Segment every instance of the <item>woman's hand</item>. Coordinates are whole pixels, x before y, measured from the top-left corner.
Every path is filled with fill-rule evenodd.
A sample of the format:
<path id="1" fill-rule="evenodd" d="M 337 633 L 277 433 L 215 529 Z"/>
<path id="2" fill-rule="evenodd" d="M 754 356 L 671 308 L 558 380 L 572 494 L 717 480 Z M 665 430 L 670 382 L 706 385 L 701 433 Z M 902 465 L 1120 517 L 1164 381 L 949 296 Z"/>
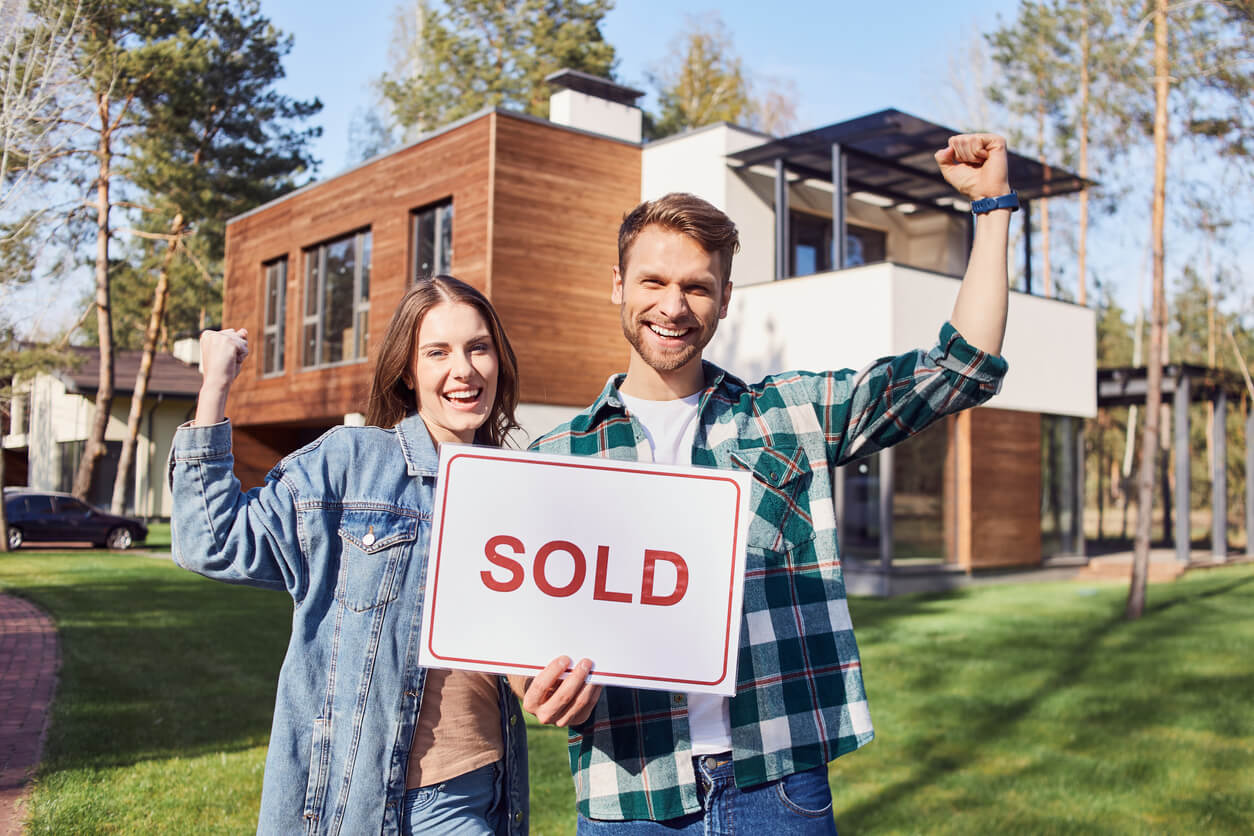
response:
<path id="1" fill-rule="evenodd" d="M 246 329 L 227 329 L 220 331 L 204 331 L 200 338 L 202 383 L 194 424 L 201 426 L 219 423 L 225 418 L 225 405 L 231 384 L 238 375 L 241 367 L 249 352 Z"/>

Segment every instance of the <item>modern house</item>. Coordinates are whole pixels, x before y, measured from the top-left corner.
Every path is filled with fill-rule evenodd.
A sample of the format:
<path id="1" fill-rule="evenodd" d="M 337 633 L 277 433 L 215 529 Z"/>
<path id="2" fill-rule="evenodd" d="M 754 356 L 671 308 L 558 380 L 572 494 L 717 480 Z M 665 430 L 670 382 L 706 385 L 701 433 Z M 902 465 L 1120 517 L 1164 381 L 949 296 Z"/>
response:
<path id="1" fill-rule="evenodd" d="M 6 484 L 23 484 L 41 490 L 69 491 L 88 437 L 99 379 L 99 354 L 96 348 L 72 348 L 80 362 L 68 369 L 39 375 L 19 386 L 21 394 L 13 399 L 11 425 L 2 440 L 6 456 Z M 143 410 L 125 512 L 148 518 L 169 518 L 171 511 L 171 496 L 165 476 L 166 460 L 176 428 L 192 416 L 201 381 L 195 339 L 176 343 L 176 354 L 155 354 Z M 87 502 L 107 508 L 111 504 L 119 457 L 126 432 L 131 399 L 142 353 L 138 351 L 118 351 L 115 355 L 115 392 L 105 437 L 107 454 L 97 462 Z M 16 472 L 7 466 L 11 462 L 18 466 Z"/>
<path id="2" fill-rule="evenodd" d="M 546 430 L 593 400 L 610 374 L 626 367 L 627 349 L 609 293 L 618 222 L 637 202 L 672 191 L 692 191 L 726 210 L 741 229 L 742 251 L 734 263 L 732 308 L 706 355 L 749 381 L 785 368 L 858 368 L 880 356 L 931 345 L 954 303 L 972 235 L 971 214 L 938 174 L 931 156 L 954 131 L 892 109 L 781 139 L 722 123 L 656 142 L 642 143 L 636 90 L 569 71 L 555 74 L 550 121 L 490 108 L 426 135 L 414 143 L 234 218 L 228 225 L 224 323 L 257 334 L 255 360 L 236 383 L 230 399 L 238 474 L 245 485 L 259 484 L 275 460 L 336 424 L 361 422 L 374 358 L 371 335 L 383 333 L 398 299 L 417 276 L 447 271 L 482 289 L 496 305 L 512 337 L 522 372 L 521 420 L 531 436 Z M 1012 368 L 1001 393 L 988 405 L 945 422 L 907 444 L 846 468 L 837 509 L 852 587 L 859 572 L 870 589 L 882 591 L 915 566 L 962 570 L 1039 563 L 1044 553 L 1082 551 L 1076 487 L 1083 484 L 1076 419 L 1095 415 L 1095 316 L 1084 307 L 1016 291 L 1012 296 L 1005 354 Z M 1011 178 L 1029 214 L 1032 199 L 1078 190 L 1084 181 L 1058 168 L 1012 154 Z"/>

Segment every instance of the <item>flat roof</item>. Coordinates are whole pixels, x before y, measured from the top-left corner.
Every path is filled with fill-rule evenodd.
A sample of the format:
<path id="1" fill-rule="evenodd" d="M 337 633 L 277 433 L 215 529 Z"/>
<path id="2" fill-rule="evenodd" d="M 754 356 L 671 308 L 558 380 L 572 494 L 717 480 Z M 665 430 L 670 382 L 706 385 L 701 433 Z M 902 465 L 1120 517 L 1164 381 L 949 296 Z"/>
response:
<path id="1" fill-rule="evenodd" d="M 608 79 L 572 69 L 562 69 L 548 75 L 544 80 L 551 86 L 568 89 L 588 95 L 608 100 L 623 105 L 634 106 L 635 100 L 643 96 L 643 92 L 614 82 Z"/>
<path id="2" fill-rule="evenodd" d="M 832 178 L 832 146 L 839 143 L 845 156 L 846 183 L 849 191 L 865 191 L 891 197 L 899 203 L 915 203 L 936 208 L 946 207 L 956 194 L 940 174 L 933 155 L 958 131 L 894 109 L 885 110 L 782 138 L 728 155 L 745 166 L 771 163 L 782 158 L 789 171 L 830 182 Z M 1073 193 L 1096 184 L 1058 166 L 1045 165 L 1030 157 L 1009 152 L 1009 182 L 1024 200 Z"/>
<path id="3" fill-rule="evenodd" d="M 1188 379 L 1190 402 L 1214 401 L 1222 389 L 1236 403 L 1248 395 L 1244 380 L 1237 371 L 1191 364 L 1171 364 L 1163 366 L 1160 392 L 1167 397 L 1174 396 L 1182 380 Z M 1147 366 L 1128 366 L 1126 367 L 1099 368 L 1097 372 L 1098 405 L 1102 407 L 1140 405 L 1145 403 L 1149 389 Z"/>

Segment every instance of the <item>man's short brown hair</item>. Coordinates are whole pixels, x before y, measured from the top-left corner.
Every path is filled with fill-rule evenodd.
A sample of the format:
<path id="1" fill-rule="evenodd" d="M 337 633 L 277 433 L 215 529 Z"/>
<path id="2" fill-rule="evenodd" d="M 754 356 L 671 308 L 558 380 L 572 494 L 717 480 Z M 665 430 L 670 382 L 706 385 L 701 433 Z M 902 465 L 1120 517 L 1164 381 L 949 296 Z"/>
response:
<path id="1" fill-rule="evenodd" d="M 705 200 L 688 193 L 670 193 L 660 198 L 643 202 L 625 216 L 619 230 L 618 241 L 619 272 L 625 276 L 627 258 L 640 232 L 649 225 L 656 225 L 685 235 L 697 242 L 705 251 L 719 255 L 719 272 L 724 283 L 729 279 L 733 255 L 739 251 L 739 237 L 735 224 L 727 215 Z"/>

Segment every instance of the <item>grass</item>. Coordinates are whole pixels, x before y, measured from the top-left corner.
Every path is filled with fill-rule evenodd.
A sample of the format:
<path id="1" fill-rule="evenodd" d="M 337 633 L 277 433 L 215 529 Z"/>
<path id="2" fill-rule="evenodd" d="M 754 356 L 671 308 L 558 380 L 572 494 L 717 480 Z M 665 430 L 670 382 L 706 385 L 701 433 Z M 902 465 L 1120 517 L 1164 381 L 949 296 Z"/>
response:
<path id="1" fill-rule="evenodd" d="M 1254 688 L 1254 566 L 1193 573 L 1177 583 L 1151 587 L 1148 614 L 1136 624 L 1122 621 L 1123 587 L 1070 584 L 990 585 L 947 595 L 852 602 L 879 739 L 833 764 L 830 771 L 841 833 L 1043 834 L 1247 833 L 1254 814 Z M 0 557 L 0 587 L 32 599 L 54 615 L 61 633 L 63 666 L 50 736 L 29 809 L 31 833 L 97 833 L 252 832 L 255 823 L 275 679 L 289 630 L 290 604 L 286 596 L 207 582 L 158 559 L 97 552 L 19 554 Z M 531 728 L 533 834 L 573 832 L 573 797 L 562 731 Z"/>
<path id="2" fill-rule="evenodd" d="M 148 525 L 148 536 L 143 543 L 137 544 L 136 548 L 156 550 L 169 550 L 171 546 L 170 522 L 153 522 Z"/>

